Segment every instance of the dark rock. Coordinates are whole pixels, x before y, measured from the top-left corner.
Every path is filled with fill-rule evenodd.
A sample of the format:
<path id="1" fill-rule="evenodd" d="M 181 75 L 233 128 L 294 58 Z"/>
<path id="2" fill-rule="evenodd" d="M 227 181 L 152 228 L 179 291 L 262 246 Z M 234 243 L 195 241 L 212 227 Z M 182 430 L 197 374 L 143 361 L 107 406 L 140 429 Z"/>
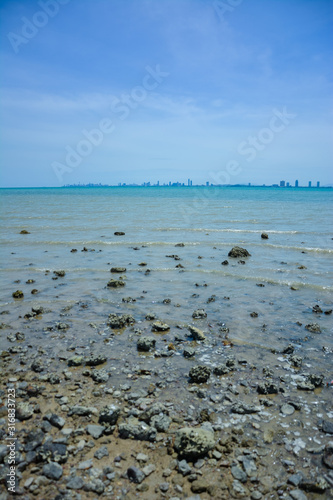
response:
<path id="1" fill-rule="evenodd" d="M 230 372 L 230 368 L 225 365 L 227 364 L 220 364 L 213 369 L 213 373 L 218 376 L 226 374 Z"/>
<path id="2" fill-rule="evenodd" d="M 102 355 L 92 355 L 86 358 L 85 359 L 85 365 L 90 366 L 96 366 L 105 363 L 107 360 L 108 359 L 104 356 Z"/>
<path id="3" fill-rule="evenodd" d="M 333 434 L 333 422 L 328 420 L 323 420 L 321 425 L 322 431 L 328 434 Z"/>
<path id="4" fill-rule="evenodd" d="M 70 416 L 74 415 L 79 416 L 89 416 L 92 414 L 93 414 L 97 413 L 97 409 L 94 407 L 87 407 L 79 405 L 74 405 L 69 408 L 68 415 Z"/>
<path id="5" fill-rule="evenodd" d="M 20 233 L 21 234 L 31 234 L 29 231 L 25 230 L 21 230 Z"/>
<path id="6" fill-rule="evenodd" d="M 156 315 L 153 313 L 148 313 L 145 318 L 146 320 L 150 321 L 156 319 Z"/>
<path id="7" fill-rule="evenodd" d="M 126 272 L 126 268 L 124 267 L 112 267 L 110 271 L 112 273 L 124 273 Z"/>
<path id="8" fill-rule="evenodd" d="M 110 374 L 105 370 L 94 370 L 91 375 L 91 378 L 97 383 L 103 383 L 107 382 L 110 376 Z"/>
<path id="9" fill-rule="evenodd" d="M 229 251 L 228 256 L 234 258 L 247 257 L 252 255 L 245 249 L 241 247 L 235 246 Z"/>
<path id="10" fill-rule="evenodd" d="M 201 383 L 202 383 L 206 382 L 209 378 L 211 373 L 211 369 L 204 365 L 198 365 L 196 366 L 191 368 L 189 374 L 189 376 L 192 382 Z"/>
<path id="11" fill-rule="evenodd" d="M 231 413 L 242 414 L 252 414 L 260 412 L 261 410 L 260 406 L 250 405 L 243 402 L 237 402 L 232 405 L 231 409 Z"/>
<path id="12" fill-rule="evenodd" d="M 118 315 L 114 313 L 109 314 L 108 322 L 108 326 L 113 329 L 121 329 L 126 327 L 134 323 L 135 323 L 135 319 L 130 315 L 128 314 Z"/>
<path id="13" fill-rule="evenodd" d="M 152 324 L 152 331 L 161 332 L 162 332 L 166 331 L 170 329 L 169 325 L 160 321 L 157 321 Z"/>
<path id="14" fill-rule="evenodd" d="M 27 420 L 31 418 L 33 415 L 33 406 L 31 405 L 27 402 L 18 402 L 16 405 L 16 418 L 21 421 Z"/>
<path id="15" fill-rule="evenodd" d="M 220 264 L 225 265 L 229 265 L 229 264 L 228 260 L 225 260 Z"/>
<path id="16" fill-rule="evenodd" d="M 183 356 L 186 358 L 189 358 L 194 356 L 196 351 L 194 351 L 196 350 L 190 347 L 185 347 L 183 352 Z"/>
<path id="17" fill-rule="evenodd" d="M 50 441 L 48 441 L 36 449 L 36 463 L 45 462 L 50 462 L 48 461 L 56 462 L 61 464 L 66 462 L 68 458 L 68 454 L 66 445 L 58 443 L 54 443 Z"/>
<path id="18" fill-rule="evenodd" d="M 183 243 L 179 243 L 174 246 L 176 247 L 183 247 L 186 245 Z"/>
<path id="19" fill-rule="evenodd" d="M 307 492 L 320 493 L 324 493 L 329 487 L 328 483 L 326 481 L 323 477 L 319 476 L 318 476 L 316 480 L 305 479 L 301 482 L 300 487 L 303 490 Z"/>
<path id="20" fill-rule="evenodd" d="M 291 344 L 290 343 L 287 347 L 282 350 L 282 353 L 285 354 L 293 354 L 295 349 L 293 345 Z"/>
<path id="21" fill-rule="evenodd" d="M 311 332 L 312 333 L 321 333 L 321 331 L 320 326 L 316 323 L 311 323 L 307 325 L 306 324 L 305 329 Z"/>
<path id="22" fill-rule="evenodd" d="M 199 310 L 195 310 L 192 315 L 192 318 L 197 319 L 205 318 L 207 317 L 207 313 L 202 309 L 197 309 Z"/>
<path id="23" fill-rule="evenodd" d="M 120 231 L 116 231 L 115 233 L 114 231 L 114 235 L 119 236 L 125 235 L 125 232 Z"/>
<path id="24" fill-rule="evenodd" d="M 270 381 L 266 381 L 259 383 L 257 387 L 257 392 L 260 394 L 277 394 L 278 392 L 278 386 L 274 383 Z"/>
<path id="25" fill-rule="evenodd" d="M 261 238 L 264 239 L 268 239 L 269 238 L 267 233 L 263 232 L 261 235 Z"/>
<path id="26" fill-rule="evenodd" d="M 59 270 L 61 271 L 54 271 L 54 274 L 59 277 L 64 277 L 66 273 L 65 272 L 64 270 Z"/>
<path id="27" fill-rule="evenodd" d="M 109 404 L 111 405 L 106 406 L 100 411 L 99 416 L 98 422 L 101 424 L 106 424 L 110 426 L 115 425 L 121 413 L 121 409 L 113 404 Z"/>
<path id="28" fill-rule="evenodd" d="M 74 366 L 79 366 L 83 365 L 84 361 L 84 357 L 79 355 L 77 355 L 68 359 L 68 365 L 69 367 Z"/>
<path id="29" fill-rule="evenodd" d="M 146 477 L 143 471 L 138 468 L 134 466 L 132 466 L 127 469 L 127 475 L 130 481 L 135 483 L 140 484 L 145 478 Z"/>
<path id="30" fill-rule="evenodd" d="M 330 469 L 333 469 L 333 443 L 332 441 L 326 444 L 324 452 L 322 459 L 323 463 Z"/>
<path id="31" fill-rule="evenodd" d="M 43 466 L 43 474 L 49 479 L 54 480 L 58 480 L 62 476 L 63 472 L 62 466 L 55 462 L 51 462 Z"/>
<path id="32" fill-rule="evenodd" d="M 188 328 L 190 332 L 191 333 L 194 340 L 201 341 L 205 340 L 206 337 L 205 336 L 203 332 L 199 329 L 191 325 L 189 325 Z"/>
<path id="33" fill-rule="evenodd" d="M 333 311 L 331 308 L 330 310 L 326 310 L 324 313 L 325 315 L 329 315 L 332 314 L 332 310 Z"/>
<path id="34" fill-rule="evenodd" d="M 82 478 L 78 476 L 72 476 L 69 480 L 66 486 L 69 489 L 78 490 L 82 489 L 85 483 L 84 482 Z"/>
<path id="35" fill-rule="evenodd" d="M 323 312 L 319 305 L 315 305 L 312 309 L 312 312 L 318 314 L 322 314 Z"/>
<path id="36" fill-rule="evenodd" d="M 296 367 L 300 367 L 302 366 L 303 358 L 297 355 L 292 355 L 289 357 L 289 361 L 293 364 L 292 365 Z"/>
<path id="37" fill-rule="evenodd" d="M 324 375 L 320 374 L 309 374 L 307 377 L 308 382 L 316 387 L 319 387 L 323 385 Z"/>
<path id="38" fill-rule="evenodd" d="M 94 456 L 96 458 L 99 460 L 100 460 L 105 457 L 108 457 L 109 455 L 109 454 L 108 450 L 106 446 L 102 446 L 102 447 L 95 451 Z"/>
<path id="39" fill-rule="evenodd" d="M 257 318 L 258 317 L 258 313 L 257 312 L 254 312 L 250 313 L 250 316 L 253 318 Z"/>
<path id="40" fill-rule="evenodd" d="M 18 290 L 12 293 L 12 297 L 16 299 L 20 299 L 24 297 L 24 295 L 22 291 L 20 290 Z"/>
<path id="41" fill-rule="evenodd" d="M 121 280 L 116 280 L 112 279 L 107 283 L 107 287 L 112 288 L 118 288 L 123 287 L 125 286 L 125 282 Z"/>
<path id="42" fill-rule="evenodd" d="M 156 343 L 156 341 L 154 338 L 148 337 L 140 337 L 137 342 L 137 350 L 139 351 L 143 351 L 147 352 L 154 348 Z"/>
<path id="43" fill-rule="evenodd" d="M 48 419 L 51 425 L 57 427 L 58 429 L 62 429 L 66 422 L 64 418 L 60 416 L 52 413 Z"/>
<path id="44" fill-rule="evenodd" d="M 155 441 L 157 432 L 155 428 L 147 425 L 143 423 L 137 425 L 131 424 L 123 423 L 120 424 L 118 429 L 120 438 L 125 439 L 134 439 L 142 441 Z"/>

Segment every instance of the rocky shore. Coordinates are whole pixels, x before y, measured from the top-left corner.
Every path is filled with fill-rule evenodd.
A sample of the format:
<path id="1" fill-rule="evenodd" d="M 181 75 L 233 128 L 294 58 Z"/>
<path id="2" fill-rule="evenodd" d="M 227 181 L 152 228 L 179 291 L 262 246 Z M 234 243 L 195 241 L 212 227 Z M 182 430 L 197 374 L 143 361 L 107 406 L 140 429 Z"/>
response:
<path id="1" fill-rule="evenodd" d="M 198 500 L 240 498 L 256 500 L 265 499 L 309 500 L 333 498 L 333 422 L 332 373 L 318 363 L 318 353 L 299 349 L 296 342 L 284 343 L 280 349 L 254 348 L 235 339 L 227 324 L 211 319 L 206 306 L 217 298 L 210 296 L 180 322 L 173 319 L 171 299 L 164 298 L 165 314 L 151 303 L 143 317 L 137 318 L 133 304 L 137 299 L 126 295 L 126 266 L 113 266 L 104 283 L 109 294 L 118 294 L 119 306 L 89 325 L 89 342 L 84 345 L 74 323 L 76 312 L 87 307 L 82 301 L 61 310 L 56 322 L 48 319 L 51 313 L 32 298 L 26 301 L 22 290 L 13 290 L 13 300 L 21 306 L 20 331 L 5 321 L 7 310 L 1 310 L 1 337 L 9 344 L 1 351 L 0 464 L 0 499 L 85 499 L 106 498 L 124 500 L 141 499 Z M 317 317 L 333 312 L 313 303 L 312 321 L 304 321 L 303 330 L 309 336 L 322 334 Z M 235 246 L 228 254 L 229 260 L 251 258 L 247 250 Z M 14 436 L 8 434 L 10 401 L 15 400 Z M 67 274 L 62 270 L 55 270 L 52 279 L 66 280 Z M 322 355 L 332 360 L 332 347 L 322 345 Z M 41 334 L 37 343 L 30 334 L 37 326 Z M 67 341 L 66 348 L 55 352 L 54 345 Z M 147 264 L 142 261 L 143 274 L 149 275 Z M 167 255 L 168 259 L 180 260 L 178 255 Z M 259 314 L 254 310 L 249 317 L 256 319 Z M 193 284 L 194 291 L 205 284 Z M 9 480 L 15 480 L 11 490 Z"/>

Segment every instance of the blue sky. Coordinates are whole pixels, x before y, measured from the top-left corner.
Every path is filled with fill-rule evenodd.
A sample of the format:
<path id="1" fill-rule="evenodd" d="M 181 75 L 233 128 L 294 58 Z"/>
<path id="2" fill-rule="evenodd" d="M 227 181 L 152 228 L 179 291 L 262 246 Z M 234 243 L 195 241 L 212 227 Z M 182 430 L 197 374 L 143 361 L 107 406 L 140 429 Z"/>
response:
<path id="1" fill-rule="evenodd" d="M 72 183 L 164 182 L 173 181 L 200 183 L 275 183 L 282 179 L 293 183 L 297 178 L 303 186 L 310 180 L 333 185 L 332 164 L 332 24 L 333 0 L 56 0 L 24 1 L 2 0 L 1 5 L 1 66 L 3 70 L 1 88 L 1 187 L 56 186 Z"/>

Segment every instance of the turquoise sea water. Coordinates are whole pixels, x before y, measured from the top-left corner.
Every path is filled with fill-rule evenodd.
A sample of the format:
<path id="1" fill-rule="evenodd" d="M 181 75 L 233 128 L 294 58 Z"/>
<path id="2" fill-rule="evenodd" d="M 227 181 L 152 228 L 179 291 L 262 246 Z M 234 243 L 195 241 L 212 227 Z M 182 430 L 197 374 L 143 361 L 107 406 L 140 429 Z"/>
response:
<path id="1" fill-rule="evenodd" d="M 307 343 L 309 349 L 320 349 L 325 345 L 332 345 L 332 315 L 313 315 L 312 308 L 317 303 L 324 310 L 332 309 L 332 277 L 333 242 L 332 219 L 333 189 L 226 187 L 132 188 L 0 189 L 1 203 L 1 310 L 10 310 L 5 320 L 20 329 L 20 316 L 37 302 L 53 311 L 46 319 L 52 325 L 65 306 L 84 302 L 87 306 L 72 314 L 73 327 L 82 339 L 89 336 L 89 322 L 103 322 L 110 312 L 130 310 L 145 329 L 145 314 L 151 310 L 174 325 L 191 321 L 193 309 L 204 308 L 211 324 L 226 323 L 230 337 L 245 344 L 277 347 L 281 342 L 293 340 L 302 343 L 307 333 L 304 324 L 316 321 L 322 326 L 322 333 Z M 125 266 L 126 287 L 114 290 L 107 289 L 111 266 Z M 251 254 L 244 265 L 228 257 L 229 250 L 236 245 L 245 247 Z M 14 301 L 11 293 L 20 288 L 25 296 L 23 301 Z M 53 270 L 66 270 L 66 278 L 53 280 Z M 137 302 L 123 304 L 122 297 L 133 296 Z M 263 231 L 269 234 L 269 240 L 260 239 Z M 115 231 L 125 231 L 125 236 L 114 236 Z M 249 317 L 252 311 L 258 312 L 258 318 Z M 38 294 L 31 295 L 31 288 L 38 288 Z M 165 298 L 172 299 L 170 304 L 162 303 Z M 29 231 L 27 235 L 19 234 L 22 229 Z M 229 266 L 220 265 L 226 258 Z M 30 279 L 34 279 L 33 285 L 25 282 Z M 176 260 L 169 255 L 177 255 L 180 260 Z M 92 251 L 82 252 L 83 246 Z M 184 243 L 182 248 L 174 245 Z"/>

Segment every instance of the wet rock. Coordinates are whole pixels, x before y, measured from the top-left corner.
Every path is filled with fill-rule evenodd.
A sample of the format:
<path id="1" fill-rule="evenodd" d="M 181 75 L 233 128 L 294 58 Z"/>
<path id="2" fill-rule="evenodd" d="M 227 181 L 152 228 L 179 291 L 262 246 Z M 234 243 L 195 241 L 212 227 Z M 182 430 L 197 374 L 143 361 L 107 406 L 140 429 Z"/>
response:
<path id="1" fill-rule="evenodd" d="M 63 473 L 63 469 L 62 466 L 55 462 L 51 462 L 43 466 L 43 474 L 49 479 L 54 480 L 59 480 Z"/>
<path id="2" fill-rule="evenodd" d="M 20 233 L 21 234 L 31 234 L 29 231 L 25 230 L 21 230 Z"/>
<path id="3" fill-rule="evenodd" d="M 125 232 L 120 231 L 116 231 L 115 233 L 114 231 L 114 235 L 118 236 L 122 236 L 125 235 Z"/>
<path id="4" fill-rule="evenodd" d="M 267 233 L 263 232 L 261 235 L 261 238 L 264 239 L 268 239 L 269 238 Z"/>
<path id="5" fill-rule="evenodd" d="M 215 445 L 214 434 L 206 429 L 185 427 L 177 431 L 175 438 L 174 445 L 175 450 L 178 452 L 179 456 L 188 460 L 194 460 L 201 457 L 207 455 L 209 451 L 213 449 Z"/>
<path id="6" fill-rule="evenodd" d="M 316 387 L 319 387 L 323 385 L 324 375 L 320 374 L 310 374 L 307 376 L 307 380 L 308 382 Z"/>
<path id="7" fill-rule="evenodd" d="M 57 330 L 66 330 L 71 326 L 68 324 L 63 322 L 60 322 L 56 323 L 56 326 Z"/>
<path id="8" fill-rule="evenodd" d="M 68 365 L 69 367 L 74 366 L 79 366 L 83 365 L 84 361 L 84 357 L 82 356 L 77 355 L 68 359 Z"/>
<path id="9" fill-rule="evenodd" d="M 312 312 L 318 314 L 322 314 L 323 312 L 319 305 L 315 305 L 312 309 Z"/>
<path id="10" fill-rule="evenodd" d="M 134 439 L 142 441 L 155 441 L 157 432 L 155 428 L 149 426 L 143 423 L 137 425 L 124 423 L 119 425 L 119 434 L 120 438 L 125 439 Z"/>
<path id="11" fill-rule="evenodd" d="M 254 312 L 250 313 L 250 316 L 253 318 L 257 318 L 258 317 L 258 313 L 257 312 Z"/>
<path id="12" fill-rule="evenodd" d="M 126 314 L 120 315 L 114 314 L 116 313 L 112 313 L 109 315 L 108 322 L 108 326 L 113 329 L 121 329 L 135 323 L 135 320 L 132 315 Z"/>
<path id="13" fill-rule="evenodd" d="M 36 294 L 40 292 L 36 289 L 32 289 L 31 292 L 31 294 Z"/>
<path id="14" fill-rule="evenodd" d="M 321 333 L 321 329 L 319 325 L 316 323 L 311 323 L 307 325 L 306 324 L 305 329 L 311 332 L 312 333 Z"/>
<path id="15" fill-rule="evenodd" d="M 289 360 L 293 366 L 297 367 L 301 367 L 302 365 L 303 360 L 301 356 L 295 355 L 293 355 L 289 357 Z"/>
<path id="16" fill-rule="evenodd" d="M 94 370 L 91 374 L 91 378 L 97 383 L 103 383 L 107 382 L 110 376 L 110 374 L 105 370 Z"/>
<path id="17" fill-rule="evenodd" d="M 198 365 L 196 366 L 191 368 L 189 372 L 189 376 L 192 382 L 199 383 L 203 383 L 207 381 L 210 377 L 211 373 L 211 369 L 204 365 Z"/>
<path id="18" fill-rule="evenodd" d="M 99 416 L 98 422 L 101 424 L 106 424 L 110 426 L 115 425 L 121 413 L 121 409 L 117 406 L 112 404 L 110 404 L 101 409 Z"/>
<path id="19" fill-rule="evenodd" d="M 228 265 L 229 265 L 229 264 L 228 260 L 224 260 L 221 264 L 225 266 Z"/>
<path id="20" fill-rule="evenodd" d="M 235 246 L 229 251 L 228 256 L 234 258 L 238 258 L 251 256 L 251 254 L 245 249 L 241 247 Z"/>
<path id="21" fill-rule="evenodd" d="M 134 466 L 132 466 L 127 469 L 127 475 L 130 481 L 135 483 L 140 484 L 145 478 L 146 477 L 143 471 L 138 468 Z"/>
<path id="22" fill-rule="evenodd" d="M 301 482 L 300 487 L 303 490 L 307 492 L 318 493 L 323 493 L 329 488 L 329 484 L 327 482 L 323 477 L 319 476 L 318 476 L 316 480 L 306 479 L 305 479 Z"/>
<path id="23" fill-rule="evenodd" d="M 124 273 L 126 272 L 126 268 L 124 267 L 112 267 L 110 271 L 112 273 Z"/>
<path id="24" fill-rule="evenodd" d="M 190 358 L 194 356 L 195 356 L 196 351 L 194 351 L 196 350 L 190 347 L 185 347 L 183 352 L 183 356 L 186 358 Z"/>
<path id="25" fill-rule="evenodd" d="M 199 329 L 191 325 L 189 325 L 188 328 L 190 332 L 191 333 L 194 340 L 201 341 L 205 340 L 206 337 L 205 336 L 203 332 Z"/>
<path id="26" fill-rule="evenodd" d="M 73 248 L 72 250 L 71 248 L 71 253 L 76 253 L 77 251 L 77 249 Z"/>
<path id="27" fill-rule="evenodd" d="M 289 404 L 285 404 L 283 405 L 282 405 L 280 410 L 282 414 L 288 416 L 286 415 L 291 415 L 295 412 L 295 408 L 291 405 Z"/>
<path id="28" fill-rule="evenodd" d="M 156 341 L 154 338 L 150 337 L 140 337 L 137 342 L 137 350 L 139 351 L 143 351 L 147 352 L 155 348 Z"/>
<path id="29" fill-rule="evenodd" d="M 125 286 L 125 282 L 121 280 L 118 280 L 112 279 L 107 283 L 107 287 L 112 288 L 118 288 L 123 287 Z"/>
<path id="30" fill-rule="evenodd" d="M 157 321 L 152 324 L 152 331 L 158 332 L 162 332 L 166 331 L 170 329 L 169 325 L 160 321 Z"/>
<path id="31" fill-rule="evenodd" d="M 235 403 L 234 403 L 231 408 L 231 413 L 242 414 L 251 414 L 260 412 L 261 410 L 260 406 L 257 406 L 244 403 L 244 402 L 239 401 Z"/>
<path id="32" fill-rule="evenodd" d="M 195 310 L 192 315 L 192 318 L 197 319 L 205 318 L 207 317 L 207 313 L 202 309 L 197 309 L 199 310 Z"/>
<path id="33" fill-rule="evenodd" d="M 150 321 L 156 319 L 156 315 L 153 313 L 148 313 L 145 318 L 146 320 Z"/>
<path id="34" fill-rule="evenodd" d="M 323 463 L 330 469 L 333 469 L 333 441 L 330 442 L 326 444 L 322 459 Z"/>
<path id="35" fill-rule="evenodd" d="M 331 315 L 333 310 L 331 309 L 327 310 L 323 313 L 326 315 Z"/>
<path id="36" fill-rule="evenodd" d="M 67 273 L 63 270 L 58 270 L 60 271 L 55 271 L 53 272 L 55 276 L 60 277 L 64 277 L 66 274 Z"/>
<path id="37" fill-rule="evenodd" d="M 221 364 L 213 368 L 213 373 L 218 376 L 226 374 L 230 372 L 230 368 L 225 365 L 227 364 Z"/>
<path id="38" fill-rule="evenodd" d="M 84 359 L 85 363 L 85 365 L 90 366 L 96 366 L 104 363 L 108 360 L 107 359 L 105 356 L 101 355 L 90 355 L 90 356 Z"/>
<path id="39" fill-rule="evenodd" d="M 24 295 L 22 291 L 20 290 L 16 290 L 16 291 L 12 293 L 12 297 L 15 299 L 20 299 L 24 297 Z"/>
<path id="40" fill-rule="evenodd" d="M 260 394 L 277 394 L 278 392 L 278 386 L 274 383 L 270 381 L 263 381 L 265 382 L 260 382 L 257 387 L 257 392 Z"/>

